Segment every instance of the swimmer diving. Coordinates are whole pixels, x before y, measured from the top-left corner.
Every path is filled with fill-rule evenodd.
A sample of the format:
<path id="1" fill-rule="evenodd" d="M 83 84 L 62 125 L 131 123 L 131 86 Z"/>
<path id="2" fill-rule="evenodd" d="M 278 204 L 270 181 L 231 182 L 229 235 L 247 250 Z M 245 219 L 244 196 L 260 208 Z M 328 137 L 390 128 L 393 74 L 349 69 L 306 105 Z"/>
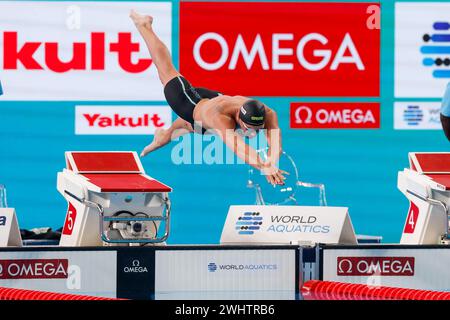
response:
<path id="1" fill-rule="evenodd" d="M 142 157 L 168 144 L 174 139 L 189 133 L 206 134 L 213 133 L 220 137 L 227 146 L 240 158 L 266 176 L 267 181 L 273 185 L 283 185 L 287 173 L 276 166 L 282 151 L 281 142 L 281 133 L 276 112 L 257 100 L 241 96 L 228 96 L 219 92 L 199 87 L 194 87 L 174 67 L 170 53 L 165 44 L 161 41 L 152 28 L 153 17 L 139 14 L 132 9 L 129 15 L 146 44 L 153 62 L 157 69 L 159 78 L 164 88 L 164 94 L 168 104 L 179 117 L 168 129 L 157 129 L 153 141 L 140 152 Z M 244 142 L 243 137 L 252 138 L 256 137 L 259 131 L 264 131 L 269 147 L 267 160 L 261 159 L 256 150 Z"/>

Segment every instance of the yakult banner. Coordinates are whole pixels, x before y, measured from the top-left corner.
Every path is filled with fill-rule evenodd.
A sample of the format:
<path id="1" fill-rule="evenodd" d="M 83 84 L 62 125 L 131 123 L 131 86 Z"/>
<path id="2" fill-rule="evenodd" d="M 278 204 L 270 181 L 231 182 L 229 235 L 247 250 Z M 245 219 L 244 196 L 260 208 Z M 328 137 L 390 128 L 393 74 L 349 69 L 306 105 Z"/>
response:
<path id="1" fill-rule="evenodd" d="M 395 2 L 395 96 L 402 98 L 416 97 L 439 98 L 443 96 L 447 84 L 450 80 L 450 49 L 449 45 L 450 39 L 450 3 L 438 2 Z"/>
<path id="2" fill-rule="evenodd" d="M 116 274 L 117 270 L 116 251 L 30 251 L 10 252 L 0 252 L 0 287 L 6 287 L 64 293 L 110 297 L 116 297 Z"/>
<path id="3" fill-rule="evenodd" d="M 336 129 L 365 128 L 380 128 L 380 103 L 316 103 L 307 102 L 303 103 L 292 103 L 290 109 L 290 128 L 317 129 L 328 129 L 332 128 Z"/>
<path id="4" fill-rule="evenodd" d="M 75 133 L 80 135 L 83 134 L 108 134 L 131 135 L 137 135 L 154 134 L 157 129 L 170 127 L 172 120 L 172 111 L 170 107 L 166 106 L 76 106 L 75 127 Z"/>
<path id="5" fill-rule="evenodd" d="M 426 248 L 427 249 L 412 248 L 391 248 L 384 246 L 385 247 L 358 249 L 345 249 L 323 248 L 323 258 L 321 263 L 323 267 L 323 280 L 363 284 L 431 290 L 447 291 L 450 290 L 450 280 L 446 267 L 450 262 L 450 249 Z"/>
<path id="6" fill-rule="evenodd" d="M 206 86 L 224 93 L 259 96 L 379 96 L 380 90 L 380 8 L 378 3 L 290 3 L 268 2 L 180 2 L 180 65 L 181 73 L 196 86 Z"/>
<path id="7" fill-rule="evenodd" d="M 104 101 L 123 100 L 164 100 L 163 90 L 156 71 L 145 44 L 129 17 L 129 13 L 132 8 L 140 12 L 152 14 L 154 18 L 154 29 L 164 43 L 171 49 L 171 2 L 80 2 L 0 1 L 0 53 L 2 81 L 5 93 L 2 98 L 8 100 L 100 100 Z"/>

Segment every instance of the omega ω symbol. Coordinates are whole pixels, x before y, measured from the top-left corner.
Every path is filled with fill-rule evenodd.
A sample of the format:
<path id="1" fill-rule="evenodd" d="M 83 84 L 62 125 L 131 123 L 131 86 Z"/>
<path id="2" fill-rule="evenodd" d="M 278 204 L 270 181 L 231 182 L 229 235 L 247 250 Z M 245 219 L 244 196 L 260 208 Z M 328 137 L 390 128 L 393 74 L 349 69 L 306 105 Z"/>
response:
<path id="1" fill-rule="evenodd" d="M 311 108 L 310 108 L 306 106 L 301 106 L 297 108 L 295 112 L 295 122 L 298 124 L 303 124 L 303 123 L 307 124 L 311 124 L 312 122 L 312 113 L 313 115 Z"/>

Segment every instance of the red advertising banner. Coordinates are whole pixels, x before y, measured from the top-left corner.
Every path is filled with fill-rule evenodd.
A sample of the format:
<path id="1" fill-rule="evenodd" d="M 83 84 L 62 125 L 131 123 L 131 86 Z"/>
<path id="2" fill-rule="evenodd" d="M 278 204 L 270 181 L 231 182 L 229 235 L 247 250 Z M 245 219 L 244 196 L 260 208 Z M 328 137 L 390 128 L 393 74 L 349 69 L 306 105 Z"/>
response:
<path id="1" fill-rule="evenodd" d="M 380 103 L 374 103 L 314 103 L 310 102 L 300 103 L 291 103 L 290 112 L 290 128 L 317 129 L 367 129 L 380 128 Z"/>
<path id="2" fill-rule="evenodd" d="M 64 279 L 68 278 L 68 267 L 69 263 L 67 259 L 16 259 L 18 260 L 11 259 L 9 260 L 0 260 L 0 279 Z"/>
<path id="3" fill-rule="evenodd" d="M 415 257 L 337 257 L 337 276 L 368 276 L 372 275 L 387 276 L 414 276 L 415 264 Z"/>
<path id="4" fill-rule="evenodd" d="M 180 2 L 180 72 L 195 86 L 203 86 L 231 95 L 270 96 L 380 96 L 380 8 L 378 3 L 296 3 L 262 2 Z"/>

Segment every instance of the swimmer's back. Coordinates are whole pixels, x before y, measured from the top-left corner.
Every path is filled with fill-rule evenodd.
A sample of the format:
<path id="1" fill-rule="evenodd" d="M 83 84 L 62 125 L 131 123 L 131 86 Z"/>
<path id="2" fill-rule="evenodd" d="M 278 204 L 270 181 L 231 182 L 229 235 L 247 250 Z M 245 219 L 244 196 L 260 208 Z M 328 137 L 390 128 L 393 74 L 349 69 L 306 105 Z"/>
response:
<path id="1" fill-rule="evenodd" d="M 222 96 L 215 97 L 211 99 L 202 99 L 197 105 L 194 111 L 194 118 L 196 122 L 201 122 L 203 127 L 206 129 L 213 129 L 216 125 L 216 121 L 224 117 L 228 117 L 233 120 L 236 112 L 242 104 L 247 98 L 239 96 L 234 96 L 220 95 Z M 235 127 L 229 125 L 230 129 Z"/>

